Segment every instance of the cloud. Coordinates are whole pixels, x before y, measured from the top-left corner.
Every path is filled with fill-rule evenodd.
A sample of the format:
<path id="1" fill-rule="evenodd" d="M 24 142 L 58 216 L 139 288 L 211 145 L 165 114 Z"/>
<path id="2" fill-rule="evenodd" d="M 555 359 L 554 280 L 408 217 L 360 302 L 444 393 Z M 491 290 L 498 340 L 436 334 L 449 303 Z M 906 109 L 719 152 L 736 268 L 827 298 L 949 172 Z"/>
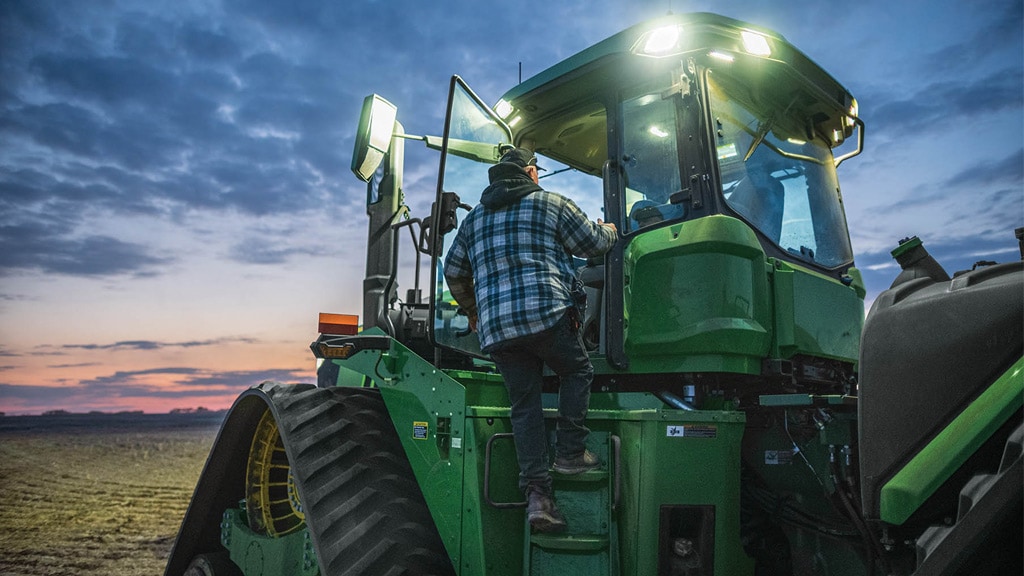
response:
<path id="1" fill-rule="evenodd" d="M 167 398 L 203 396 L 221 396 L 230 391 L 238 393 L 247 388 L 267 380 L 287 382 L 310 381 L 307 370 L 276 369 L 243 371 L 212 371 L 183 367 L 162 367 L 135 371 L 120 371 L 104 376 L 80 381 L 79 386 L 93 393 L 116 397 L 128 397 L 143 396 L 149 398 Z"/>
<path id="2" fill-rule="evenodd" d="M 888 91 L 865 95 L 864 101 L 872 102 L 872 106 L 863 110 L 862 117 L 874 135 L 895 139 L 909 133 L 946 130 L 950 119 L 954 117 L 958 123 L 982 115 L 987 115 L 1003 110 L 1019 110 L 1024 102 L 1021 86 L 1024 82 L 1024 75 L 1019 65 L 1006 67 L 993 72 L 983 79 L 972 79 L 959 76 L 941 76 L 941 80 L 925 85 L 909 95 L 897 95 Z"/>
<path id="3" fill-rule="evenodd" d="M 68 390 L 63 387 L 54 387 L 30 385 L 17 385 L 5 383 L 0 383 L 0 398 L 12 405 L 26 403 L 48 405 L 52 402 L 62 403 L 67 397 Z"/>
<path id="4" fill-rule="evenodd" d="M 940 48 L 928 56 L 927 60 L 933 64 L 932 71 L 938 75 L 948 75 L 952 70 L 967 71 L 979 67 L 980 63 L 992 58 L 1008 49 L 1015 52 L 1019 61 L 1021 54 L 1021 23 L 1024 18 L 1024 5 L 1017 0 L 980 3 L 971 6 L 972 11 L 978 11 L 986 21 L 975 31 L 968 35 L 953 37 L 964 41 Z"/>
<path id="5" fill-rule="evenodd" d="M 127 238 L 117 221 L 123 216 L 149 216 L 178 221 L 188 235 L 188 213 L 214 212 L 233 225 L 243 224 L 237 217 L 285 216 L 348 201 L 346 163 L 340 158 L 349 125 L 338 118 L 355 117 L 359 99 L 344 92 L 345 78 L 311 58 L 303 61 L 274 52 L 280 48 L 252 18 L 218 19 L 186 7 L 178 11 L 103 14 L 82 6 L 59 10 L 42 2 L 7 2 L 2 9 L 5 87 L 0 89 L 0 239 L 0 276 L 22 271 L 86 277 L 155 276 L 180 259 L 163 249 Z M 309 249 L 264 242 L 249 250 L 238 248 L 227 256 L 245 263 L 280 263 L 291 257 L 310 253 Z M 37 39 L 43 37 L 56 39 L 43 45 Z M 95 221 L 110 222 L 97 231 Z"/>
<path id="6" fill-rule="evenodd" d="M 91 407 L 102 401 L 107 406 L 122 406 L 133 400 L 165 399 L 171 401 L 177 398 L 195 399 L 200 397 L 215 398 L 234 397 L 253 385 L 269 380 L 284 382 L 312 382 L 306 371 L 279 369 L 244 371 L 209 371 L 183 367 L 162 367 L 143 370 L 119 371 L 107 375 L 58 386 L 23 385 L 0 382 L 0 398 L 10 411 L 36 412 L 55 407 L 79 412 L 81 407 Z"/>
<path id="7" fill-rule="evenodd" d="M 982 184 L 1007 184 L 1018 185 L 1024 181 L 1024 148 L 1020 148 L 1004 158 L 991 160 L 969 167 L 949 178 L 943 185 L 950 187 L 959 186 L 966 182 L 970 182 L 973 187 Z"/>
<path id="8" fill-rule="evenodd" d="M 45 273 L 62 274 L 74 276 L 145 275 L 155 274 L 158 268 L 174 261 L 170 258 L 153 256 L 146 247 L 107 236 L 93 235 L 82 238 L 68 238 L 44 223 L 0 224 L 0 242 L 5 248 L 0 254 L 0 276 L 9 274 L 15 270 L 37 270 Z"/>
<path id="9" fill-rule="evenodd" d="M 62 349 L 107 350 L 132 350 L 145 351 L 160 350 L 168 348 L 193 348 L 213 346 L 231 343 L 239 343 L 248 344 L 259 343 L 258 339 L 243 337 L 226 337 L 217 339 L 175 342 L 162 342 L 150 340 L 137 340 L 121 341 L 108 344 L 66 344 L 56 347 Z M 41 348 L 49 348 L 48 345 Z"/>
<path id="10" fill-rule="evenodd" d="M 195 387 L 222 386 L 230 388 L 249 387 L 268 380 L 273 381 L 291 383 L 311 383 L 315 380 L 306 369 L 299 370 L 278 369 L 274 370 L 249 370 L 213 372 L 194 376 L 182 384 Z"/>
<path id="11" fill-rule="evenodd" d="M 1021 184 L 1024 180 L 1024 147 L 1002 158 L 985 159 L 963 169 L 940 182 L 924 182 L 916 186 L 903 196 L 895 198 L 880 209 L 884 212 L 921 208 L 932 203 L 956 204 L 962 196 L 949 194 L 951 190 L 958 190 L 971 198 L 970 206 L 975 207 L 982 206 L 985 212 L 990 210 L 1008 212 L 1011 217 L 1020 217 L 1024 211 L 1007 209 L 1024 201 L 1024 195 L 1019 194 Z"/>
<path id="12" fill-rule="evenodd" d="M 0 357 L 19 357 L 23 354 L 8 349 L 4 346 L 0 345 Z"/>
<path id="13" fill-rule="evenodd" d="M 146 109 L 155 107 L 159 109 L 170 107 L 179 87 L 178 78 L 167 70 L 158 68 L 139 58 L 123 56 L 76 55 L 50 52 L 39 55 L 29 62 L 29 71 L 35 73 L 36 79 L 46 85 L 52 94 L 75 101 L 106 106 L 117 106 Z"/>
<path id="14" fill-rule="evenodd" d="M 310 246 L 290 246 L 283 244 L 284 240 L 275 240 L 263 238 L 250 238 L 239 242 L 231 247 L 230 256 L 232 260 L 248 264 L 269 265 L 278 265 L 284 263 L 292 257 L 301 255 L 308 256 L 315 256 L 322 255 L 322 251 Z"/>
<path id="15" fill-rule="evenodd" d="M 86 367 L 101 366 L 102 364 L 95 362 L 81 362 L 83 363 L 60 364 L 48 365 L 47 368 L 50 369 L 56 369 L 77 368 Z"/>
<path id="16" fill-rule="evenodd" d="M 0 127 L 6 138 L 0 149 L 0 187 L 8 205 L 0 214 L 0 225 L 26 219 L 25 212 L 59 207 L 68 221 L 65 231 L 81 225 L 85 211 L 107 210 L 112 214 L 151 214 L 169 216 L 184 210 L 211 210 L 253 215 L 301 213 L 343 196 L 339 185 L 347 164 L 339 157 L 346 124 L 338 122 L 341 108 L 357 108 L 359 99 L 344 93 L 344 78 L 320 64 L 301 64 L 272 52 L 274 43 L 251 28 L 250 19 L 214 21 L 206 13 L 120 13 L 100 15 L 82 7 L 71 10 L 36 9 L 27 3 L 6 3 L 3 73 L 10 82 L 0 95 Z M 93 33 L 79 35 L 55 34 L 63 25 Z M 37 35 L 57 38 L 38 53 Z M 119 273 L 89 266 L 87 273 Z M 43 266 L 47 271 L 62 272 L 66 267 Z"/>

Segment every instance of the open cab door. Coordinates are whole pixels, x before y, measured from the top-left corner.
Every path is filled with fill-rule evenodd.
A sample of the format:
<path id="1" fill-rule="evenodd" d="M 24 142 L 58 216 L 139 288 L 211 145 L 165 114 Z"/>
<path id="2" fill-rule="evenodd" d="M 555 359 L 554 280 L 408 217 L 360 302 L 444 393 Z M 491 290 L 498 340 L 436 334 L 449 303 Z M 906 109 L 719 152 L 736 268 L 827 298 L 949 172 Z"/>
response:
<path id="1" fill-rule="evenodd" d="M 462 358 L 472 357 L 485 358 L 480 349 L 478 335 L 469 328 L 468 317 L 461 313 L 449 290 L 443 274 L 444 259 L 458 230 L 459 220 L 459 209 L 468 210 L 478 202 L 481 192 L 489 185 L 488 168 L 499 161 L 499 145 L 512 143 L 511 129 L 457 76 L 453 76 L 451 80 L 442 142 L 437 192 L 433 211 L 432 280 L 434 287 L 430 302 L 430 315 L 432 319 L 430 330 L 432 343 L 439 349 L 440 358 L 454 351 Z"/>

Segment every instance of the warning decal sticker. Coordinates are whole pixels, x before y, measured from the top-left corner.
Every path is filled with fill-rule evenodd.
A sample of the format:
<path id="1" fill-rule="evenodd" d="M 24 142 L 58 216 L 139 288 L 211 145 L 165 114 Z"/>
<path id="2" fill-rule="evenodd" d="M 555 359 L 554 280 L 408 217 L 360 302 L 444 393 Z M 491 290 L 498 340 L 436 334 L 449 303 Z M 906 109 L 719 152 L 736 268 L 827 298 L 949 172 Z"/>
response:
<path id="1" fill-rule="evenodd" d="M 666 436 L 671 437 L 702 438 L 717 438 L 717 427 L 713 425 L 693 425 L 671 424 L 666 427 Z"/>
<path id="2" fill-rule="evenodd" d="M 413 438 L 419 440 L 424 440 L 428 439 L 428 422 L 413 422 Z"/>
<path id="3" fill-rule="evenodd" d="M 765 450 L 765 465 L 789 465 L 792 461 L 794 452 L 791 450 Z"/>

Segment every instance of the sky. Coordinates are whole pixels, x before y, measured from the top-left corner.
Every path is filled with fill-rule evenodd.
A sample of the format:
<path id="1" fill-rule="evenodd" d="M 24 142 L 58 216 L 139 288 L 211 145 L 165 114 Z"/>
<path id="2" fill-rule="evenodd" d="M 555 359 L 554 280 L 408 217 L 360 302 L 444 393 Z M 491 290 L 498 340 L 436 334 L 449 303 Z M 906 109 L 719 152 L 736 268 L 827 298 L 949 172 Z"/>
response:
<path id="1" fill-rule="evenodd" d="M 491 104 L 520 79 L 531 76 L 624 28 L 669 12 L 712 11 L 778 31 L 854 93 L 866 126 L 866 151 L 838 168 L 853 246 L 868 288 L 868 305 L 899 273 L 888 253 L 902 237 L 917 235 L 950 273 L 982 260 L 1010 261 L 1021 257 L 1013 228 L 1024 226 L 1024 19 L 1021 1 L 864 1 L 841 4 L 818 0 L 756 1 L 521 0 L 514 3 L 396 1 L 274 0 L 0 0 L 0 411 L 10 415 L 56 410 L 166 412 L 177 407 L 226 408 L 243 389 L 262 381 L 315 382 L 309 343 L 317 337 L 317 312 L 360 313 L 366 239 L 365 188 L 348 169 L 362 98 L 376 92 L 399 106 L 399 118 L 408 133 L 441 135 L 448 78 L 457 73 Z M 408 142 L 404 187 L 415 216 L 424 216 L 436 185 L 437 153 Z"/>

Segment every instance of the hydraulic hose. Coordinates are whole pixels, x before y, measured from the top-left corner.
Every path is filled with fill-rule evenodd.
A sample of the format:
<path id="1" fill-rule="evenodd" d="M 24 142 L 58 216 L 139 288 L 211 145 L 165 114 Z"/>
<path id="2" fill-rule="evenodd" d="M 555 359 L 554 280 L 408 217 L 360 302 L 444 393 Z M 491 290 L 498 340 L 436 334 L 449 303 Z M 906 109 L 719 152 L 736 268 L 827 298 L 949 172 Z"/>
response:
<path id="1" fill-rule="evenodd" d="M 696 408 L 692 405 L 688 403 L 678 396 L 671 392 L 662 390 L 654 392 L 654 395 L 668 405 L 674 408 L 687 411 L 696 411 Z"/>
<path id="2" fill-rule="evenodd" d="M 868 560 L 868 576 L 873 576 L 876 571 L 876 559 L 886 565 L 884 553 L 879 547 L 877 540 L 872 535 L 869 527 L 845 490 L 850 487 L 845 480 L 840 480 L 839 468 L 830 451 L 829 468 L 836 494 L 846 512 L 847 516 L 860 533 Z"/>

